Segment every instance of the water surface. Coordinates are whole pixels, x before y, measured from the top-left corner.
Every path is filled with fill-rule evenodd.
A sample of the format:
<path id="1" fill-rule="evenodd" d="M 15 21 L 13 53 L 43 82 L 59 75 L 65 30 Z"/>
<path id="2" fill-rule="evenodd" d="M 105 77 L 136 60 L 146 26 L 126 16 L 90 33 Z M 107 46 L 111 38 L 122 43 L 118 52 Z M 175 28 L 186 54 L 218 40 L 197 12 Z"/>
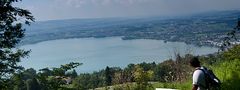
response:
<path id="1" fill-rule="evenodd" d="M 84 64 L 76 68 L 77 72 L 90 72 L 97 71 L 103 69 L 107 66 L 124 67 L 131 63 L 152 62 L 157 62 L 155 63 L 161 62 L 167 59 L 174 57 L 174 52 L 178 52 L 182 54 L 189 53 L 196 55 L 202 55 L 216 52 L 218 48 L 208 47 L 200 47 L 192 45 L 188 45 L 184 43 L 180 42 L 169 42 L 165 43 L 161 40 L 148 40 L 144 39 L 130 40 L 121 40 L 121 37 L 110 37 L 106 38 L 90 38 L 70 39 L 66 39 L 47 41 L 35 44 L 27 45 L 20 47 L 27 50 L 32 49 L 29 57 L 24 59 L 20 64 L 27 68 L 41 69 L 47 67 L 57 67 L 61 65 L 61 64 L 65 64 L 71 62 L 80 62 Z"/>

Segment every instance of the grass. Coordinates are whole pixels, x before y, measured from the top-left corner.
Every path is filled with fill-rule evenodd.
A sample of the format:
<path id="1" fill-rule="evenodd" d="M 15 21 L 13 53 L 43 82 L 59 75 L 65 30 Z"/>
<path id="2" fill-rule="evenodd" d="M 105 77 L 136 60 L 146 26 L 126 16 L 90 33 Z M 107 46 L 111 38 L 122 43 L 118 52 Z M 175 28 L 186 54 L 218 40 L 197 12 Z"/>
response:
<path id="1" fill-rule="evenodd" d="M 185 82 L 179 83 L 181 82 L 167 83 L 154 83 L 153 86 L 155 88 L 169 88 L 173 89 L 186 90 L 191 90 L 192 85 L 191 82 L 192 81 L 187 81 L 189 82 Z"/>
<path id="2" fill-rule="evenodd" d="M 224 61 L 218 64 L 211 66 L 210 67 L 218 78 L 222 81 L 221 88 L 221 90 L 240 90 L 240 59 L 234 59 L 236 60 Z M 192 85 L 191 80 L 191 78 L 189 78 L 189 81 L 181 83 L 182 82 L 166 83 L 154 83 L 153 86 L 155 88 L 170 88 L 184 90 L 191 90 Z"/>

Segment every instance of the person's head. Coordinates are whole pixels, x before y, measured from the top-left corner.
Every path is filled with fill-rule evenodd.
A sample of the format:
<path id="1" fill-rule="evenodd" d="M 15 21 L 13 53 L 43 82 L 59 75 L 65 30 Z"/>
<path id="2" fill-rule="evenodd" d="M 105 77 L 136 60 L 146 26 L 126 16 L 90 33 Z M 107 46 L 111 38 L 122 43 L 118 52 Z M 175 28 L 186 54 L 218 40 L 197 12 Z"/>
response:
<path id="1" fill-rule="evenodd" d="M 200 62 L 198 58 L 199 57 L 192 57 L 194 58 L 190 59 L 190 62 L 189 62 L 192 67 L 200 67 Z"/>

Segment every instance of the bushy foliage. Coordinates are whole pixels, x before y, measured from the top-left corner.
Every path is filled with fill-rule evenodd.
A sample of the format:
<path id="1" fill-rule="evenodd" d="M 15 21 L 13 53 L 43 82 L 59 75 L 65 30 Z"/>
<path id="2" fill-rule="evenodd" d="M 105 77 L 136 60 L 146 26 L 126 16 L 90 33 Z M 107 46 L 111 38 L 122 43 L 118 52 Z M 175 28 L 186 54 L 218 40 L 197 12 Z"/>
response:
<path id="1" fill-rule="evenodd" d="M 224 90 L 236 90 L 240 89 L 239 82 L 240 84 L 240 59 L 236 59 L 229 62 L 230 61 L 227 61 L 222 63 L 214 67 L 213 69 L 216 74 L 222 82 L 222 87 L 220 87 Z"/>
<path id="2" fill-rule="evenodd" d="M 222 82 L 221 86 L 221 90 L 239 90 L 240 88 L 239 84 L 240 82 L 240 52 L 239 54 L 240 49 L 240 45 L 235 45 L 235 46 L 226 51 L 223 52 L 218 54 L 213 54 L 205 56 L 199 56 L 200 60 L 204 65 L 213 70 L 213 71 L 216 75 Z M 178 81 L 171 83 L 157 83 L 153 85 L 154 87 L 169 88 L 175 88 L 183 90 L 190 90 L 192 85 L 191 82 L 191 77 L 189 76 L 187 81 L 185 82 L 179 83 L 179 81 Z"/>
<path id="3" fill-rule="evenodd" d="M 9 79 L 14 73 L 19 71 L 23 69 L 24 68 L 20 66 L 16 63 L 18 63 L 21 61 L 20 59 L 27 56 L 29 52 L 21 49 L 15 48 L 16 46 L 24 36 L 24 31 L 26 30 L 22 28 L 22 24 L 30 24 L 30 22 L 34 21 L 34 19 L 30 12 L 27 10 L 16 7 L 13 6 L 13 3 L 21 1 L 22 0 L 0 0 L 0 89 L 8 89 L 12 85 Z"/>
<path id="4" fill-rule="evenodd" d="M 234 90 L 240 89 L 239 82 L 240 84 L 240 45 L 235 45 L 235 46 L 228 50 L 223 53 L 223 57 L 221 63 L 218 64 L 213 66 L 213 70 L 216 72 L 217 76 L 221 79 L 222 83 L 222 89 L 225 90 L 229 89 Z"/>
<path id="5" fill-rule="evenodd" d="M 145 90 L 152 89 L 152 83 L 161 82 L 169 82 L 167 83 L 175 82 L 179 82 L 177 81 L 183 82 L 187 81 L 191 75 L 192 70 L 188 64 L 188 59 L 193 56 L 189 54 L 183 57 L 179 56 L 179 59 L 181 58 L 181 60 L 171 60 L 167 60 L 161 63 L 157 64 L 155 62 L 151 63 L 147 63 L 145 62 L 137 64 L 129 64 L 126 68 L 122 69 L 117 67 L 105 67 L 107 68 L 98 72 L 81 74 L 78 76 L 76 78 L 73 82 L 73 87 L 78 89 L 80 90 L 89 89 L 93 89 L 99 87 L 112 87 L 110 85 L 114 86 L 113 88 L 117 89 L 118 90 L 122 90 L 118 87 L 122 87 L 124 90 L 127 89 L 132 90 L 137 89 L 135 90 L 140 89 Z M 108 82 L 108 84 L 105 83 Z"/>
<path id="6" fill-rule="evenodd" d="M 80 65 L 82 64 L 78 63 L 75 63 L 71 62 L 70 64 L 61 65 L 61 67 L 59 68 L 47 69 L 49 68 L 41 69 L 37 74 L 35 70 L 31 68 L 15 74 L 11 77 L 10 81 L 12 84 L 13 82 L 12 87 L 8 87 L 8 90 L 44 90 L 63 90 L 70 89 L 64 86 L 64 85 L 68 84 L 67 83 L 65 79 L 70 78 L 67 76 L 69 75 L 71 76 L 70 74 L 66 75 L 68 74 L 66 72 L 75 68 Z"/>
<path id="7" fill-rule="evenodd" d="M 231 61 L 235 59 L 240 59 L 240 45 L 236 45 L 234 46 L 230 49 L 229 50 L 224 52 L 223 55 L 223 59 L 226 61 Z"/>
<path id="8" fill-rule="evenodd" d="M 141 67 L 138 65 L 135 66 L 134 75 L 134 79 L 136 83 L 136 88 L 134 89 L 138 90 L 142 89 L 140 90 L 147 90 L 147 89 L 152 87 L 150 83 L 148 82 L 152 80 L 153 76 L 153 71 L 152 70 L 148 70 L 146 71 Z"/>

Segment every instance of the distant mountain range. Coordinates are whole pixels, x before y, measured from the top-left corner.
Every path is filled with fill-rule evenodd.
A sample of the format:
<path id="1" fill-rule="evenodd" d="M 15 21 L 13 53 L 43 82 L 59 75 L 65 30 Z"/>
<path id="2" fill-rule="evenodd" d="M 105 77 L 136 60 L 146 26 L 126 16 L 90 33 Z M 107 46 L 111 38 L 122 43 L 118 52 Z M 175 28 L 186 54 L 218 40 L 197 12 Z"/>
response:
<path id="1" fill-rule="evenodd" d="M 99 38 L 103 37 L 122 36 L 122 40 L 137 39 L 153 39 L 169 41 L 176 41 L 185 42 L 190 44 L 201 45 L 205 45 L 216 46 L 222 39 L 226 33 L 233 28 L 236 24 L 238 18 L 240 18 L 240 11 L 236 10 L 230 11 L 223 11 L 202 13 L 200 14 L 182 17 L 170 17 L 166 18 L 160 17 L 133 18 L 108 18 L 86 19 L 77 19 L 61 20 L 41 21 L 33 23 L 29 26 L 25 26 L 26 30 L 26 37 L 22 40 L 21 45 L 26 44 L 32 44 L 44 41 L 60 39 L 79 38 L 85 38 L 92 37 Z"/>

